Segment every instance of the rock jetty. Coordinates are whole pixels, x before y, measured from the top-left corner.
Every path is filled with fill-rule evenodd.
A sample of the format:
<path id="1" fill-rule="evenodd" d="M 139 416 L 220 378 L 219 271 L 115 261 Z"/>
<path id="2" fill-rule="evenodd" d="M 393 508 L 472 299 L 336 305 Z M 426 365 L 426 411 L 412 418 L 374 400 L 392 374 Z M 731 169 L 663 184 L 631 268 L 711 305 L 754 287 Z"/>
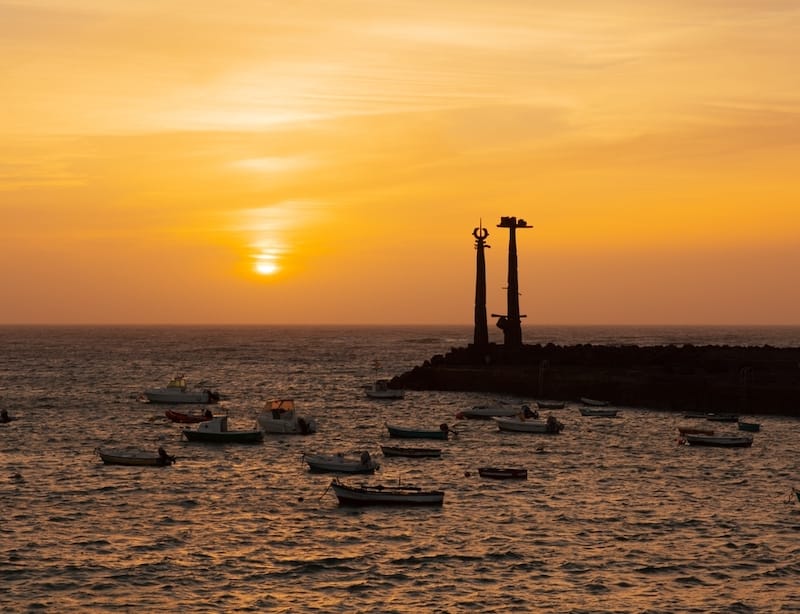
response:
<path id="1" fill-rule="evenodd" d="M 414 390 L 443 390 L 505 393 L 536 398 L 571 400 L 587 397 L 606 400 L 613 404 L 661 410 L 751 414 L 770 414 L 800 416 L 800 348 L 677 345 L 647 346 L 625 345 L 525 345 L 509 349 L 500 344 L 454 348 L 445 355 L 438 355 L 392 380 L 391 386 Z"/>

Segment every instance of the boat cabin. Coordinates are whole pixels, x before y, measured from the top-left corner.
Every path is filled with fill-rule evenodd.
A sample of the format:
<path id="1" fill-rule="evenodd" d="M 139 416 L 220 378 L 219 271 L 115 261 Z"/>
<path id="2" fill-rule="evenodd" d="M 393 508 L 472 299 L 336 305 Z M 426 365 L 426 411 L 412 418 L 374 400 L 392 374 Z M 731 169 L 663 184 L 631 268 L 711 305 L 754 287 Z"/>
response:
<path id="1" fill-rule="evenodd" d="M 203 432 L 211 432 L 220 433 L 228 431 L 228 416 L 215 416 L 215 417 L 205 422 L 200 423 L 197 430 Z"/>
<path id="2" fill-rule="evenodd" d="M 287 419 L 289 415 L 293 412 L 295 408 L 293 399 L 277 399 L 266 402 L 266 408 L 271 414 L 274 419 Z"/>

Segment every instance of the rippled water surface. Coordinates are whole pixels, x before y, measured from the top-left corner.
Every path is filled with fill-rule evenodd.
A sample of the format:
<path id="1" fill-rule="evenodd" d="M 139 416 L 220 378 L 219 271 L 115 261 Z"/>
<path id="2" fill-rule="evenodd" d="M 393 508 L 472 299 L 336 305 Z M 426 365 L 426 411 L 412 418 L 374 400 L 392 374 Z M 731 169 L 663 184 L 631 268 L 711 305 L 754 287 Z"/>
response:
<path id="1" fill-rule="evenodd" d="M 553 412 L 566 426 L 561 436 L 501 433 L 488 421 L 460 421 L 441 459 L 381 458 L 379 444 L 388 442 L 384 421 L 435 428 L 443 421 L 454 425 L 457 411 L 493 399 L 489 395 L 410 391 L 402 401 L 371 401 L 360 388 L 374 377 L 372 361 L 379 358 L 383 375 L 395 375 L 470 339 L 470 328 L 0 328 L 0 404 L 19 420 L 1 427 L 0 611 L 387 612 L 767 612 L 800 611 L 800 503 L 790 498 L 792 486 L 800 488 L 800 425 L 794 418 L 759 416 L 762 427 L 750 449 L 704 449 L 677 445 L 677 425 L 691 422 L 680 415 L 625 407 L 617 419 L 581 417 L 575 404 Z M 261 445 L 212 445 L 183 442 L 179 427 L 164 419 L 164 407 L 139 401 L 143 388 L 162 385 L 176 372 L 217 387 L 224 399 L 214 411 L 229 413 L 232 428 L 250 428 L 265 399 L 293 396 L 301 410 L 316 416 L 320 430 L 312 436 L 268 436 Z M 309 473 L 302 453 L 364 450 L 382 461 L 378 474 L 353 480 L 432 486 L 446 491 L 443 508 L 340 508 L 329 489 L 330 475 Z M 553 329 L 542 331 L 543 342 L 650 343 L 671 342 L 800 345 L 798 329 Z M 163 468 L 105 467 L 93 452 L 98 446 L 155 448 L 160 445 L 179 458 L 175 466 Z M 485 465 L 527 467 L 528 481 L 503 482 L 478 478 L 477 467 Z M 719 431 L 736 426 L 713 424 Z"/>

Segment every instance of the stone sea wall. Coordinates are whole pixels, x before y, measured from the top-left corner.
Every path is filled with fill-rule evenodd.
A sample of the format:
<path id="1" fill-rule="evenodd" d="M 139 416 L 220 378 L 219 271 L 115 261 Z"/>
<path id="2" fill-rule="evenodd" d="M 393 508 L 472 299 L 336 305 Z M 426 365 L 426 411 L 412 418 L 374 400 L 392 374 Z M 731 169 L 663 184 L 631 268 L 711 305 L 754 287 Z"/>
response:
<path id="1" fill-rule="evenodd" d="M 415 390 L 452 390 L 515 394 L 539 399 L 576 400 L 583 396 L 605 400 L 617 405 L 676 411 L 697 411 L 722 413 L 800 415 L 800 348 L 669 345 L 664 346 L 544 345 L 527 345 L 509 352 L 503 345 L 491 345 L 479 351 L 476 347 L 454 348 L 445 355 L 438 355 L 392 380 L 392 386 Z"/>

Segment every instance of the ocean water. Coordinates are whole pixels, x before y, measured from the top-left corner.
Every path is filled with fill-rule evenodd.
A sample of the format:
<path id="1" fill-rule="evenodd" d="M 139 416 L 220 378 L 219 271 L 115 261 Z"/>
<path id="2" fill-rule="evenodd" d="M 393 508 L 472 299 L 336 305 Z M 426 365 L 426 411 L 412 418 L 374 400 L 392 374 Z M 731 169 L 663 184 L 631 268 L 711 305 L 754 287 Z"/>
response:
<path id="1" fill-rule="evenodd" d="M 379 375 L 396 375 L 471 339 L 470 327 L 362 327 L 0 327 L 0 405 L 19 420 L 0 426 L 0 611 L 5 612 L 721 612 L 800 612 L 800 504 L 790 491 L 800 487 L 800 423 L 792 418 L 763 415 L 751 449 L 693 448 L 677 444 L 677 426 L 691 421 L 680 415 L 625 406 L 617 419 L 581 418 L 575 403 L 553 412 L 566 426 L 560 436 L 502 433 L 489 421 L 455 421 L 457 411 L 496 399 L 497 395 L 411 391 L 400 401 L 367 400 L 361 387 L 376 377 L 372 361 L 380 361 Z M 311 436 L 268 436 L 261 445 L 207 445 L 182 441 L 181 427 L 165 420 L 165 407 L 141 402 L 143 389 L 162 385 L 175 373 L 218 389 L 224 398 L 214 412 L 228 412 L 232 428 L 249 428 L 267 399 L 292 396 L 302 412 L 315 416 L 319 430 Z M 446 491 L 442 508 L 341 508 L 329 488 L 331 475 L 309 473 L 303 453 L 365 450 L 381 461 L 379 473 L 347 481 L 416 484 Z M 584 343 L 725 343 L 731 345 L 800 345 L 800 328 L 524 327 L 525 342 Z M 381 458 L 379 444 L 389 442 L 384 422 L 423 426 L 454 425 L 459 436 L 442 443 L 442 459 Z M 166 468 L 105 467 L 93 451 L 100 446 L 164 447 L 179 460 Z M 476 468 L 486 465 L 526 467 L 529 480 L 509 482 L 480 479 Z M 718 431 L 736 426 L 713 424 Z"/>

